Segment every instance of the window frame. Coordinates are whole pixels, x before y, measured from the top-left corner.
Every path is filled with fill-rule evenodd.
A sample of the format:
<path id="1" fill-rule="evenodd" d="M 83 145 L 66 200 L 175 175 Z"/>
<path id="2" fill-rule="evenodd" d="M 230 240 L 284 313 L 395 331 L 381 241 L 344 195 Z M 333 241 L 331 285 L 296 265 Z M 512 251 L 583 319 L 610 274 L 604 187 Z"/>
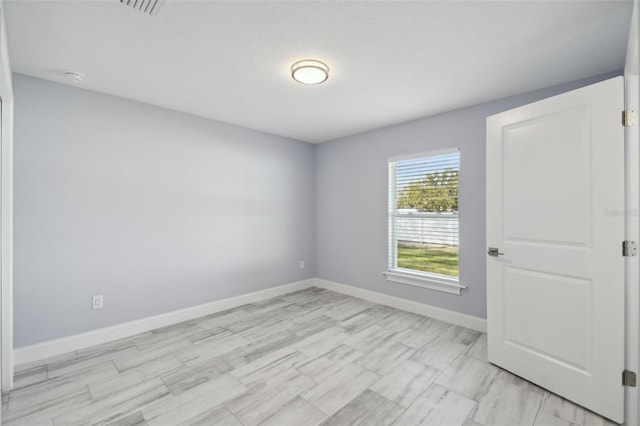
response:
<path id="1" fill-rule="evenodd" d="M 458 169 L 460 177 L 461 156 L 459 147 L 424 152 L 408 155 L 388 158 L 387 162 L 388 168 L 388 223 L 387 270 L 383 272 L 387 280 L 399 283 L 460 295 L 465 286 L 460 283 L 460 276 L 456 277 L 404 268 L 397 267 L 397 243 L 395 235 L 396 229 L 395 222 L 397 206 L 397 170 L 393 167 L 397 162 L 457 153 L 459 154 L 459 164 Z"/>

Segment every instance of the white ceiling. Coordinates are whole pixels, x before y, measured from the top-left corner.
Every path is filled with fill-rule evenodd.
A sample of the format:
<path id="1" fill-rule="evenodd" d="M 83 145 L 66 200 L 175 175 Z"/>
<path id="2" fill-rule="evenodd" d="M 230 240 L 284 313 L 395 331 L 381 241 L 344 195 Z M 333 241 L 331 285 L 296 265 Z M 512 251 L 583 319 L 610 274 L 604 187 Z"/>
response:
<path id="1" fill-rule="evenodd" d="M 71 0 L 17 1 L 5 0 L 12 69 L 16 72 L 70 84 L 61 74 L 68 69 L 86 74 L 86 79 L 78 86 L 305 141 L 316 143 L 514 94 L 616 70 L 623 69 L 632 1 L 333 1 L 212 1 L 165 0 L 156 16 L 150 17 L 122 5 L 118 0 Z M 323 60 L 332 68 L 329 80 L 320 86 L 303 86 L 289 78 L 290 64 L 305 57 Z"/>

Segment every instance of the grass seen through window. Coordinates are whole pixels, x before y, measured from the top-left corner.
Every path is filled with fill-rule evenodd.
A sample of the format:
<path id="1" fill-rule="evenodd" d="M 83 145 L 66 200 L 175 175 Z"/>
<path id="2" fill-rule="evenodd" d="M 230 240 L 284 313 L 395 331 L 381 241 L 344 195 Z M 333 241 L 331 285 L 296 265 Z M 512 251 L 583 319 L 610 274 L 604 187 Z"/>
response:
<path id="1" fill-rule="evenodd" d="M 458 277 L 458 247 L 436 247 L 427 245 L 413 244 L 398 242 L 397 253 L 397 267 L 426 272 Z"/>

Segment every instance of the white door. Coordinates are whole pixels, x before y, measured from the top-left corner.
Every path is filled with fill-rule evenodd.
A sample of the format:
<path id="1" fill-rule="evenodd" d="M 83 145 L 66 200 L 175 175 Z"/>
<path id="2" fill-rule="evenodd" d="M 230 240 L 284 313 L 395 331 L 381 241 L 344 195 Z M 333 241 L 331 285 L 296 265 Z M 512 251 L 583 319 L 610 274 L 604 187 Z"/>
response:
<path id="1" fill-rule="evenodd" d="M 623 78 L 619 77 L 492 116 L 487 119 L 487 245 L 500 251 L 498 256 L 487 255 L 488 321 L 489 361 L 574 402 L 615 421 L 622 422 L 624 396 L 621 378 L 624 365 L 624 264 L 621 245 L 625 234 L 624 205 L 624 133 L 620 118 L 623 107 Z"/>

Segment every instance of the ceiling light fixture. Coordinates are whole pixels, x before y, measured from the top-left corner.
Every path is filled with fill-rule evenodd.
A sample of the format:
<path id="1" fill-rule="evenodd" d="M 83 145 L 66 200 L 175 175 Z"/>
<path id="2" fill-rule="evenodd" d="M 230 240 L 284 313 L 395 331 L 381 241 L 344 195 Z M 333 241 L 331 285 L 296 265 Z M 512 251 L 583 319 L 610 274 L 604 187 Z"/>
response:
<path id="1" fill-rule="evenodd" d="M 65 77 L 77 83 L 83 81 L 85 76 L 81 73 L 77 72 L 68 71 L 64 73 Z"/>
<path id="2" fill-rule="evenodd" d="M 328 79 L 329 75 L 329 68 L 325 63 L 315 60 L 308 59 L 295 62 L 291 67 L 291 75 L 294 80 L 302 84 L 313 85 L 322 83 Z"/>

